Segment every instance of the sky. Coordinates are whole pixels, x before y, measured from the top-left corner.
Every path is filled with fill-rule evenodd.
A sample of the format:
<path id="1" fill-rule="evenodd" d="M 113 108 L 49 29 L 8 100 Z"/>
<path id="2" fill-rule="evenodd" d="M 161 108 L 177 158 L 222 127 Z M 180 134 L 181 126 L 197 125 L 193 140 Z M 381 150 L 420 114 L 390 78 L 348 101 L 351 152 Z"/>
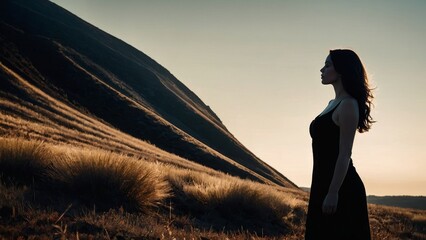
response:
<path id="1" fill-rule="evenodd" d="M 356 135 L 352 153 L 353 162 L 365 185 L 368 195 L 426 195 L 426 26 L 423 15 L 426 11 L 426 0 L 362 0 L 354 1 L 336 0 L 312 1 L 266 0 L 262 1 L 248 0 L 151 0 L 51 0 L 90 23 L 128 43 L 151 57 L 167 69 L 211 107 L 232 134 L 257 156 L 283 174 L 299 186 L 310 187 L 313 163 L 309 125 L 334 97 L 333 86 L 321 84 L 320 71 L 330 49 L 347 48 L 354 50 L 360 57 L 368 73 L 375 97 L 372 117 L 377 121 L 369 132 Z"/>

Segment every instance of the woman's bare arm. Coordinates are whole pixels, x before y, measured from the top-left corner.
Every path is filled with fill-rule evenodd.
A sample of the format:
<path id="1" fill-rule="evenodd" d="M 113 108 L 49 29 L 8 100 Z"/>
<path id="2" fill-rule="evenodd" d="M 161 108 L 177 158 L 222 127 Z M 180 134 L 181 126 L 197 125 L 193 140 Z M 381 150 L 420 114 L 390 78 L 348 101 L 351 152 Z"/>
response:
<path id="1" fill-rule="evenodd" d="M 337 118 L 336 122 L 339 126 L 340 132 L 339 153 L 336 164 L 333 176 L 331 183 L 329 187 L 329 191 L 324 201 L 323 206 L 323 212 L 328 213 L 334 213 L 337 208 L 338 196 L 338 192 L 345 178 L 350 161 L 352 149 L 353 144 L 358 123 L 359 116 L 358 107 L 357 103 L 355 99 L 344 99 L 338 107 Z"/>

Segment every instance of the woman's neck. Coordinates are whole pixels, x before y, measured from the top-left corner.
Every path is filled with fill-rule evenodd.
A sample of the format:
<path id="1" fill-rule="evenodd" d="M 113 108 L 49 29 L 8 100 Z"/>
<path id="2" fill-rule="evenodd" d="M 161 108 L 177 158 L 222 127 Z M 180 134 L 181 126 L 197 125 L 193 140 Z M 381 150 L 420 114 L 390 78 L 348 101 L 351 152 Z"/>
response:
<path id="1" fill-rule="evenodd" d="M 334 90 L 335 94 L 335 100 L 338 99 L 340 99 L 350 96 L 344 88 L 342 82 L 340 81 L 336 82 L 333 85 Z"/>

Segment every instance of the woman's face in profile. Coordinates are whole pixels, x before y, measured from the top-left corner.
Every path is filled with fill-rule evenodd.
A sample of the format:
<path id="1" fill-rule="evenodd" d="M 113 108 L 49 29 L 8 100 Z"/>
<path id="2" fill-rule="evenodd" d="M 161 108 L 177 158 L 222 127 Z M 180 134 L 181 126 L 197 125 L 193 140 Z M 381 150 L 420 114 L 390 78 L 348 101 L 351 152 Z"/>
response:
<path id="1" fill-rule="evenodd" d="M 322 74 L 321 73 L 322 84 L 331 84 L 339 80 L 341 75 L 336 72 L 332 61 L 330 55 L 328 55 L 325 61 L 325 63 L 324 67 L 320 70 Z"/>

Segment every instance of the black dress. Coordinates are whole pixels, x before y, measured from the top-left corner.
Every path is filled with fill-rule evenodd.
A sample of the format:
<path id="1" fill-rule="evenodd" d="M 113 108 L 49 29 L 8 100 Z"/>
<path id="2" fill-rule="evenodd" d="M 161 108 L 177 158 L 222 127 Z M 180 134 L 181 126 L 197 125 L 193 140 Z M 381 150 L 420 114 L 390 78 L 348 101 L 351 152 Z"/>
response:
<path id="1" fill-rule="evenodd" d="M 332 121 L 332 114 L 339 104 L 326 114 L 317 117 L 313 120 L 310 126 L 310 134 L 312 138 L 313 157 L 314 161 L 312 180 L 306 225 L 305 240 L 319 239 L 360 240 L 371 239 L 365 189 L 361 180 L 354 167 L 351 159 L 347 173 L 339 191 L 339 196 L 337 210 L 333 215 L 327 215 L 322 213 L 322 205 L 328 191 L 333 175 L 339 151 L 340 128 Z"/>

